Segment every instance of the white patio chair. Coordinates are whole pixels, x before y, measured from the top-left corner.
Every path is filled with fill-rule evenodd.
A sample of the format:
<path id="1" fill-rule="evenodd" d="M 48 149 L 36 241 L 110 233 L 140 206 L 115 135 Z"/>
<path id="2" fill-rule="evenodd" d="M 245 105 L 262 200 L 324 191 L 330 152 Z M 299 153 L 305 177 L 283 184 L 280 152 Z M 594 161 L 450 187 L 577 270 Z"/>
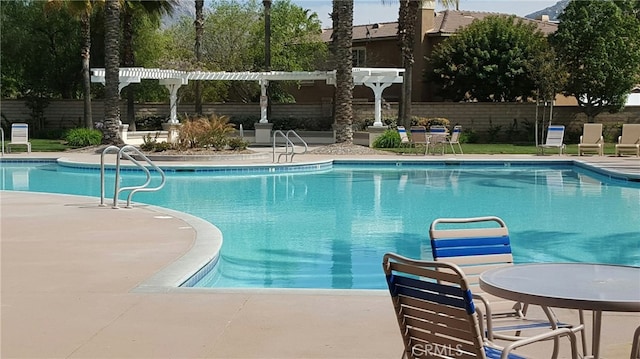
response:
<path id="1" fill-rule="evenodd" d="M 563 143 L 565 128 L 565 126 L 561 125 L 552 125 L 548 127 L 548 130 L 545 144 L 538 145 L 539 150 L 544 154 L 544 150 L 548 148 L 556 148 L 559 150 L 559 154 L 562 155 L 565 148 L 565 144 Z"/>
<path id="2" fill-rule="evenodd" d="M 28 153 L 32 152 L 31 151 L 31 144 L 29 141 L 28 128 L 28 124 L 24 123 L 14 123 L 12 125 L 11 138 L 11 142 L 7 146 L 8 152 L 11 152 L 11 147 L 18 145 L 26 145 Z"/>

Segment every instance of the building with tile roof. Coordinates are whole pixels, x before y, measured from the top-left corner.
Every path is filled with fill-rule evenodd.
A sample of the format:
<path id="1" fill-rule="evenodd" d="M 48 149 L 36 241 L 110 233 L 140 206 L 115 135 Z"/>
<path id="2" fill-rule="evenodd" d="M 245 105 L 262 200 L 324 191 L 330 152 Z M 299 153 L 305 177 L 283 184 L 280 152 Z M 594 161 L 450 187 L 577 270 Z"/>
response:
<path id="1" fill-rule="evenodd" d="M 425 57 L 429 56 L 437 44 L 469 25 L 475 20 L 481 20 L 489 16 L 504 15 L 498 13 L 448 10 L 436 13 L 433 1 L 424 1 L 417 18 L 416 35 L 416 45 L 414 49 L 414 55 L 415 61 L 413 74 L 412 101 L 416 102 L 437 100 L 423 79 L 423 75 L 425 68 Z M 371 67 L 378 68 L 383 67 L 402 68 L 402 61 L 397 38 L 398 22 L 386 22 L 353 26 L 353 67 Z M 319 97 L 328 98 L 332 96 L 330 91 L 322 91 L 315 85 L 308 83 L 303 85 L 296 96 L 297 102 L 317 101 Z M 519 21 L 536 23 L 537 28 L 546 35 L 553 33 L 557 30 L 557 23 L 551 22 L 546 18 L 539 20 L 518 17 Z M 384 96 L 387 101 L 398 101 L 400 94 L 400 85 L 395 85 L 385 91 Z M 369 99 L 371 95 L 370 91 L 355 86 L 354 91 L 354 101 Z M 332 29 L 324 29 L 321 37 L 324 42 L 331 42 Z"/>

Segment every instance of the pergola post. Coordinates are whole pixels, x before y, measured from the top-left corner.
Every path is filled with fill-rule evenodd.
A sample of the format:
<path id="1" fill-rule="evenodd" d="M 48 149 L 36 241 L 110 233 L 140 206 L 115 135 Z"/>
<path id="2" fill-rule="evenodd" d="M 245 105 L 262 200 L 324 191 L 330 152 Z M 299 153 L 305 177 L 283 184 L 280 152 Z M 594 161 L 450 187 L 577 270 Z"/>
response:
<path id="1" fill-rule="evenodd" d="M 170 118 L 168 122 L 170 124 L 178 124 L 179 122 L 177 118 L 177 94 L 178 90 L 181 86 L 181 85 L 185 84 L 186 80 L 179 78 L 167 78 L 165 79 L 160 79 L 159 83 L 165 86 L 169 90 L 170 94 Z"/>
<path id="2" fill-rule="evenodd" d="M 373 127 L 383 127 L 381 111 L 382 113 L 382 94 L 385 89 L 389 87 L 393 83 L 371 83 L 367 82 L 363 84 L 372 89 L 374 93 L 375 102 L 374 105 L 374 122 Z"/>
<path id="3" fill-rule="evenodd" d="M 265 79 L 260 79 L 259 82 L 261 89 L 260 104 L 261 114 L 259 123 L 268 123 L 268 102 L 269 100 L 267 94 L 267 88 L 269 81 Z"/>

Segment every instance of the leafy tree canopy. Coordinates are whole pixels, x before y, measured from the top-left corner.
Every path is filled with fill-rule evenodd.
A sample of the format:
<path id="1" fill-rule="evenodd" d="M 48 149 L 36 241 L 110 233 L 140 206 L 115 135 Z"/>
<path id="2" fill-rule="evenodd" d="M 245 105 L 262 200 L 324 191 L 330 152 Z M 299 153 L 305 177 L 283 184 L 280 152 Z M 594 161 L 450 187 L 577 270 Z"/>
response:
<path id="1" fill-rule="evenodd" d="M 427 72 L 428 80 L 435 84 L 444 98 L 459 101 L 501 102 L 506 101 L 519 101 L 533 95 L 536 88 L 535 76 L 532 72 L 535 68 L 534 64 L 535 55 L 546 50 L 548 44 L 542 33 L 537 30 L 535 24 L 517 20 L 515 16 L 491 16 L 481 20 L 477 20 L 456 35 L 451 37 L 436 47 L 429 61 L 433 72 Z"/>
<path id="2" fill-rule="evenodd" d="M 201 46 L 202 56 L 201 62 L 196 65 L 193 50 L 195 31 L 192 18 L 185 18 L 165 31 L 166 52 L 157 61 L 167 67 L 186 70 L 198 69 L 208 71 L 264 71 L 264 20 L 262 3 L 254 0 L 248 2 L 237 0 L 220 0 L 212 3 L 205 13 L 204 28 L 205 35 Z M 321 24 L 316 14 L 312 14 L 287 0 L 273 2 L 271 9 L 271 25 L 272 29 L 271 48 L 271 69 L 275 71 L 311 71 L 324 61 L 327 53 L 326 45 L 320 40 Z M 231 100 L 248 101 L 258 100 L 260 93 L 258 83 L 235 81 L 231 82 L 205 81 L 203 85 L 203 101 L 227 101 Z M 190 100 L 194 95 L 191 86 L 182 93 L 182 99 Z M 285 98 L 286 94 L 280 92 L 277 81 L 271 96 Z"/>
<path id="3" fill-rule="evenodd" d="M 566 64 L 569 74 L 567 83 L 563 91 L 565 95 L 574 96 L 591 121 L 599 113 L 605 111 L 615 112 L 621 110 L 632 87 L 640 81 L 640 20 L 637 16 L 638 1 L 620 1 L 584 0 L 582 1 L 571 1 L 560 18 L 561 22 L 556 33 L 550 39 L 555 48 L 560 61 Z"/>
<path id="4" fill-rule="evenodd" d="M 2 90 L 2 97 L 9 98 L 33 96 L 40 97 L 77 98 L 81 89 L 80 75 L 81 63 L 79 54 L 80 32 L 79 22 L 64 11 L 56 11 L 49 13 L 44 11 L 44 2 L 36 1 L 12 1 L 3 3 L 0 7 L 0 34 L 1 32 L 0 54 Z"/>

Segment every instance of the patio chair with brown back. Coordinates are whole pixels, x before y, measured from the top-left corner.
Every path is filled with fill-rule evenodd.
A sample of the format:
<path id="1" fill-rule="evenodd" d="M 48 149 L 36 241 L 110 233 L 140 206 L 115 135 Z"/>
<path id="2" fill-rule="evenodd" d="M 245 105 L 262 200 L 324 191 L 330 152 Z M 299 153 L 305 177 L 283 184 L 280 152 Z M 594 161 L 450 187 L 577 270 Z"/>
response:
<path id="1" fill-rule="evenodd" d="M 585 123 L 583 127 L 583 133 L 580 137 L 580 143 L 578 144 L 578 148 L 579 156 L 581 156 L 585 153 L 596 153 L 600 156 L 603 156 L 604 143 L 604 139 L 602 133 L 603 129 L 603 125 L 600 123 Z"/>
<path id="2" fill-rule="evenodd" d="M 623 124 L 622 129 L 622 134 L 618 137 L 618 142 L 615 147 L 616 156 L 619 156 L 625 153 L 633 154 L 640 157 L 640 124 Z"/>
<path id="3" fill-rule="evenodd" d="M 440 149 L 441 155 L 442 153 L 444 156 L 445 146 L 448 142 L 448 138 L 449 134 L 447 128 L 443 126 L 439 125 L 434 125 L 429 128 L 430 144 L 432 149 L 432 153 L 435 153 L 436 149 Z"/>
<path id="4" fill-rule="evenodd" d="M 430 142 L 430 138 L 427 134 L 426 127 L 424 126 L 411 126 L 410 131 L 410 138 L 411 142 L 416 148 L 424 146 L 425 154 L 427 153 Z"/>
<path id="5" fill-rule="evenodd" d="M 539 341 L 552 339 L 556 341 L 565 336 L 570 339 L 572 358 L 578 358 L 575 334 L 566 327 L 546 332 L 533 337 L 514 342 L 505 348 L 483 337 L 478 314 L 475 309 L 473 297 L 464 273 L 457 265 L 443 262 L 413 260 L 393 253 L 386 253 L 383 258 L 383 267 L 397 320 L 404 344 L 403 357 L 410 358 L 509 358 L 514 359 L 523 357 L 511 352 L 516 348 Z"/>

